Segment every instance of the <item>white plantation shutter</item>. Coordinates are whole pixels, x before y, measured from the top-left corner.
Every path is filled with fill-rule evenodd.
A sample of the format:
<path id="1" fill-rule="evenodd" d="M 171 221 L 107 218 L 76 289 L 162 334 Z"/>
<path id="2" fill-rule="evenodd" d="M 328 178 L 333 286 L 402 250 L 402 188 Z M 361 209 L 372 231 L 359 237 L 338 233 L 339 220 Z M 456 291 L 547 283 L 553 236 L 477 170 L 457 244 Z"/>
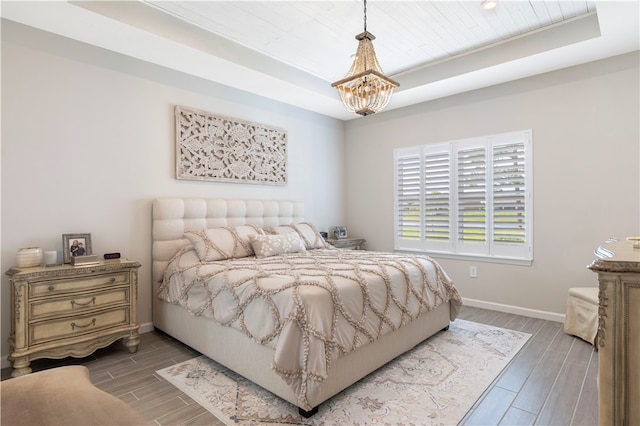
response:
<path id="1" fill-rule="evenodd" d="M 459 150 L 457 154 L 457 212 L 458 224 L 457 235 L 459 251 L 470 253 L 484 253 L 487 239 L 487 162 L 485 146 L 476 146 Z"/>
<path id="2" fill-rule="evenodd" d="M 524 225 L 525 217 L 524 212 L 525 192 L 524 169 L 524 143 L 497 146 L 493 147 L 493 208 L 494 224 L 493 241 L 504 242 L 518 244 L 524 243 Z"/>
<path id="3" fill-rule="evenodd" d="M 401 250 L 417 250 L 459 256 L 485 256 L 523 263 L 530 262 L 532 258 L 532 221 L 531 130 L 424 146 L 394 150 L 395 175 L 395 248 Z"/>
<path id="4" fill-rule="evenodd" d="M 423 174 L 421 162 L 421 153 L 420 149 L 409 149 L 395 157 L 395 240 L 404 242 L 395 248 L 413 248 L 420 247 L 422 238 L 422 211 L 421 207 L 423 198 L 422 189 Z"/>
<path id="5" fill-rule="evenodd" d="M 430 249 L 446 249 L 452 247 L 451 231 L 452 197 L 451 158 L 449 146 L 430 148 L 426 146 L 424 156 L 424 222 L 426 246 Z"/>
<path id="6" fill-rule="evenodd" d="M 519 138 L 512 138 L 508 143 L 499 142 L 493 145 L 492 150 L 493 174 L 492 193 L 493 225 L 492 234 L 494 253 L 498 255 L 511 255 L 521 257 L 530 257 L 531 245 L 531 228 L 530 217 L 532 209 L 530 208 L 531 178 L 527 165 L 531 161 L 527 161 L 529 140 L 526 134 Z"/>

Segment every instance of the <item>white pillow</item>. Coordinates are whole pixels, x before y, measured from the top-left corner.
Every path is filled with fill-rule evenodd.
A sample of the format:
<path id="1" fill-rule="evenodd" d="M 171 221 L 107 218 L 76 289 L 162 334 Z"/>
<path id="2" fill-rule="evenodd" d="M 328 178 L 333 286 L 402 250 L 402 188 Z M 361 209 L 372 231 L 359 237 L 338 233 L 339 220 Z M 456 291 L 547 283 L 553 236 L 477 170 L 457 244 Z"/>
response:
<path id="1" fill-rule="evenodd" d="M 270 228 L 269 232 L 276 234 L 285 234 L 294 232 L 297 233 L 304 242 L 307 250 L 322 248 L 329 248 L 329 245 L 319 233 L 314 225 L 308 222 L 299 222 L 301 223 L 293 224 L 295 223 Z"/>
<path id="2" fill-rule="evenodd" d="M 263 233 L 262 229 L 256 227 L 252 225 L 242 225 L 208 229 L 200 231 L 189 231 L 185 232 L 185 236 L 192 243 L 199 258 L 203 262 L 245 257 L 254 255 L 248 236 L 258 233 Z"/>
<path id="3" fill-rule="evenodd" d="M 271 235 L 260 234 L 250 235 L 249 238 L 256 257 L 261 258 L 273 256 L 285 253 L 294 253 L 306 251 L 304 243 L 300 238 L 296 232 Z"/>

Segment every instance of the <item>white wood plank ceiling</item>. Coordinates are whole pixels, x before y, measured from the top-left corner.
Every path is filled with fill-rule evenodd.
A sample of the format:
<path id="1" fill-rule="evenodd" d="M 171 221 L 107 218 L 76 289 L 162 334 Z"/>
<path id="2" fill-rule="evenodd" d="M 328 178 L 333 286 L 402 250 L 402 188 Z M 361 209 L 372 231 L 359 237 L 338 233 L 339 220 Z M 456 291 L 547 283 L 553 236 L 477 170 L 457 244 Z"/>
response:
<path id="1" fill-rule="evenodd" d="M 482 9 L 480 1 L 424 1 L 369 1 L 367 5 L 367 29 L 376 36 L 374 44 L 378 58 L 385 72 L 391 76 L 461 55 L 581 16 L 595 12 L 595 2 L 587 0 L 502 1 L 492 10 Z M 363 2 L 358 0 L 335 1 L 147 1 L 155 7 L 234 42 L 278 60 L 330 82 L 342 78 L 350 66 L 357 44 L 354 36 L 363 30 Z"/>
<path id="2" fill-rule="evenodd" d="M 338 119 L 347 120 L 360 117 L 347 111 L 330 83 L 343 77 L 351 65 L 357 44 L 354 36 L 363 30 L 363 0 L 305 1 L 261 1 L 59 0 L 55 1 L 3 1 L 0 10 L 3 21 L 8 20 L 73 39 L 186 74 Z M 481 0 L 432 1 L 368 0 L 367 29 L 377 37 L 374 44 L 382 69 L 400 83 L 385 111 L 391 110 L 640 50 L 640 3 L 636 0 L 499 0 L 498 6 L 489 12 L 481 8 Z"/>

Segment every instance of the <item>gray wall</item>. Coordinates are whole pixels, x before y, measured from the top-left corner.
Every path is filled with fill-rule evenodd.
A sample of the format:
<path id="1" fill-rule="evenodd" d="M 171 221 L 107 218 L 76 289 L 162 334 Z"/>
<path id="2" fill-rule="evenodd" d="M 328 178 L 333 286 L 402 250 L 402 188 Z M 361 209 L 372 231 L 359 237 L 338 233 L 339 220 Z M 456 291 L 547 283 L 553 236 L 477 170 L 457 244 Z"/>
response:
<path id="1" fill-rule="evenodd" d="M 10 332 L 9 283 L 4 273 L 15 264 L 16 251 L 22 247 L 39 246 L 46 250 L 62 250 L 62 233 L 91 233 L 94 254 L 119 251 L 126 257 L 139 261 L 143 265 L 139 273 L 139 318 L 142 325 L 151 323 L 151 205 L 153 198 L 164 196 L 299 200 L 305 203 L 305 217 L 323 230 L 344 222 L 343 199 L 343 170 L 341 160 L 343 149 L 343 122 L 275 102 L 13 23 L 2 21 L 2 172 L 1 251 L 2 270 L 1 323 L 2 360 L 6 365 L 7 341 Z M 174 105 L 181 105 L 288 130 L 288 185 L 280 186 L 184 181 L 175 179 Z"/>
<path id="2" fill-rule="evenodd" d="M 567 292 L 569 287 L 597 285 L 596 275 L 585 267 L 594 259 L 593 250 L 608 237 L 640 235 L 640 142 L 639 54 L 634 53 L 546 74 L 348 122 L 346 126 L 346 212 L 350 235 L 366 237 L 369 250 L 393 250 L 393 152 L 394 148 L 528 129 L 533 129 L 534 261 L 531 267 L 458 260 L 440 260 L 456 283 L 463 297 L 489 303 L 482 305 L 559 319 L 564 312 Z M 469 278 L 469 265 L 477 265 L 479 278 Z"/>

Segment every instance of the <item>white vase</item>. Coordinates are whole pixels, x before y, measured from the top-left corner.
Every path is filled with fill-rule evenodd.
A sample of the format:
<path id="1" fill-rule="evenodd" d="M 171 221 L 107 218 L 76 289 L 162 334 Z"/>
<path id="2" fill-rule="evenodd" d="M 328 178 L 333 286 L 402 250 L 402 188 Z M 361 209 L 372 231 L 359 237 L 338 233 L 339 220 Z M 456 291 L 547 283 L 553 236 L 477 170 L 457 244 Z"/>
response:
<path id="1" fill-rule="evenodd" d="M 27 248 L 22 248 L 17 251 L 16 262 L 18 267 L 22 268 L 27 267 L 41 266 L 43 259 L 43 250 L 39 247 L 29 247 Z"/>

